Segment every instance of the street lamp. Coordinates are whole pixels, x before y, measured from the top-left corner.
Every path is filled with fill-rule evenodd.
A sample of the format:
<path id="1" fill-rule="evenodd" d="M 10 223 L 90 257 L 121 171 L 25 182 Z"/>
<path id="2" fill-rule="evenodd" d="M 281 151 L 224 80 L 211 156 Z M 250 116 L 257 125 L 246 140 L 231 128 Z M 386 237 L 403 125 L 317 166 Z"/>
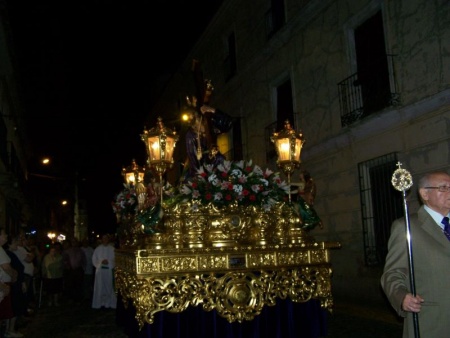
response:
<path id="1" fill-rule="evenodd" d="M 291 193 L 290 191 L 291 175 L 295 170 L 295 169 L 300 167 L 300 159 L 301 151 L 304 141 L 302 133 L 297 134 L 290 124 L 289 120 L 286 120 L 282 131 L 273 133 L 271 140 L 274 144 L 278 157 L 277 161 L 277 165 L 285 174 L 288 178 L 289 192 L 289 204 L 291 201 Z"/>
<path id="2" fill-rule="evenodd" d="M 86 212 L 83 201 L 79 199 L 79 183 L 84 179 L 79 179 L 77 171 L 68 173 L 66 172 L 60 176 L 61 168 L 53 158 L 47 157 L 39 157 L 39 166 L 33 166 L 27 173 L 29 179 L 27 182 L 29 186 L 30 196 L 32 195 L 33 206 L 35 210 L 33 211 L 34 215 L 32 221 L 36 224 L 45 224 L 57 230 L 62 230 L 79 239 L 83 238 L 87 233 L 87 225 Z M 66 200 L 64 202 L 61 197 Z"/>
<path id="3" fill-rule="evenodd" d="M 161 116 L 157 120 L 157 125 L 149 130 L 144 129 L 144 131 L 140 138 L 145 142 L 148 156 L 148 165 L 152 168 L 159 174 L 160 179 L 161 205 L 163 200 L 163 186 L 162 177 L 165 172 L 173 167 L 173 157 L 174 149 L 179 137 L 176 132 L 164 126 Z"/>

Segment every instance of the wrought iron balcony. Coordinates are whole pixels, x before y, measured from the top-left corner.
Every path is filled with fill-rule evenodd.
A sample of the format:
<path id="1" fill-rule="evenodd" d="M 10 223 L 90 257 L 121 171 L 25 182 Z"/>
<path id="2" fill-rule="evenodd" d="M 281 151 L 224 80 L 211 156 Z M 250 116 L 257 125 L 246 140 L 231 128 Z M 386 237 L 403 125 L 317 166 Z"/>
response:
<path id="1" fill-rule="evenodd" d="M 341 123 L 343 127 L 348 126 L 365 117 L 391 106 L 396 106 L 400 104 L 400 96 L 396 89 L 396 83 L 393 59 L 394 55 L 387 55 L 387 59 L 382 62 L 375 64 L 373 68 L 357 72 L 338 83 L 339 98 L 341 114 Z"/>

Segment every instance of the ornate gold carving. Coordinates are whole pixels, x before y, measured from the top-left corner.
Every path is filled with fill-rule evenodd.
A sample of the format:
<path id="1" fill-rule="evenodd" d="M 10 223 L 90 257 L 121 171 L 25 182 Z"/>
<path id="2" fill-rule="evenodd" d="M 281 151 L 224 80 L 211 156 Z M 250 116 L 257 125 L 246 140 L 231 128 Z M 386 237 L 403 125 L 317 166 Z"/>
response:
<path id="1" fill-rule="evenodd" d="M 276 264 L 276 255 L 273 251 L 272 253 L 262 253 L 248 254 L 247 256 L 248 262 L 248 266 L 251 267 L 256 267 L 275 266 Z"/>
<path id="2" fill-rule="evenodd" d="M 285 299 L 288 297 L 296 302 L 304 302 L 313 298 L 319 299 L 323 307 L 331 310 L 333 304 L 331 292 L 331 277 L 332 273 L 326 242 L 300 246 L 294 245 L 280 246 L 276 248 L 248 247 L 221 248 L 189 250 L 138 250 L 131 253 L 127 250 L 118 250 L 116 254 L 118 265 L 116 271 L 116 286 L 125 301 L 131 299 L 137 311 L 136 318 L 141 326 L 145 323 L 153 323 L 155 313 L 162 311 L 178 313 L 184 311 L 187 307 L 201 305 L 205 311 L 216 310 L 218 314 L 231 322 L 249 320 L 260 314 L 263 306 L 274 306 L 277 298 Z M 139 273 L 130 265 L 132 254 L 136 255 Z"/>
<path id="3" fill-rule="evenodd" d="M 116 251 L 116 287 L 126 306 L 130 299 L 136 310 L 136 319 L 141 327 L 146 323 L 153 324 L 155 312 L 164 311 L 178 313 L 183 311 L 189 306 L 200 306 L 207 311 L 214 310 L 230 322 L 249 320 L 260 314 L 263 307 L 275 305 L 277 298 L 284 299 L 288 297 L 295 302 L 305 302 L 313 298 L 320 300 L 321 306 L 331 311 L 333 304 L 331 292 L 331 269 L 329 249 L 341 247 L 338 242 L 316 242 L 301 226 L 301 220 L 289 205 L 281 203 L 267 213 L 256 207 L 238 207 L 234 205 L 221 209 L 211 205 L 205 206 L 188 203 L 181 203 L 166 209 L 164 213 L 165 234 L 144 235 L 130 242 L 132 244 Z"/>
<path id="4" fill-rule="evenodd" d="M 238 244 L 263 245 L 271 245 L 291 243 L 295 244 L 310 241 L 310 237 L 302 227 L 302 220 L 291 205 L 281 202 L 269 211 L 265 211 L 258 207 L 253 206 L 243 207 L 232 204 L 222 208 L 218 208 L 212 204 L 204 205 L 191 202 L 184 202 L 166 208 L 164 212 L 164 226 L 166 233 L 166 241 L 159 248 L 176 248 L 229 247 Z"/>
<path id="5" fill-rule="evenodd" d="M 136 318 L 141 327 L 145 323 L 154 323 L 154 314 L 160 311 L 168 311 L 174 313 L 179 313 L 183 311 L 189 306 L 202 306 L 205 311 L 216 310 L 219 315 L 231 322 L 249 320 L 260 314 L 263 307 L 275 305 L 277 298 L 284 299 L 288 297 L 296 302 L 305 302 L 313 298 L 319 299 L 323 308 L 331 310 L 333 303 L 331 293 L 331 267 L 327 264 L 316 266 L 307 266 L 288 269 L 252 271 L 224 271 L 213 273 L 180 275 L 150 276 L 141 277 L 127 272 L 118 268 L 116 272 L 116 285 L 124 300 L 131 299 L 136 309 Z"/>

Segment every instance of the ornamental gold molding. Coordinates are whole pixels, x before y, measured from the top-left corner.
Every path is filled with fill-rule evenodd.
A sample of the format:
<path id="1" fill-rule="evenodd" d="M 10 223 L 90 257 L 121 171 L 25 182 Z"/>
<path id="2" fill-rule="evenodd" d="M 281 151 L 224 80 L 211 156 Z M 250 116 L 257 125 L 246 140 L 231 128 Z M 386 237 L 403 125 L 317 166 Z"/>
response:
<path id="1" fill-rule="evenodd" d="M 116 250 L 116 287 L 122 296 L 125 304 L 130 300 L 136 309 L 136 318 L 140 326 L 153 323 L 155 312 L 164 311 L 179 313 L 191 306 L 201 306 L 206 311 L 214 310 L 229 322 L 251 320 L 260 313 L 263 307 L 275 305 L 277 298 L 282 299 L 290 298 L 293 302 L 305 302 L 311 299 L 319 299 L 322 307 L 331 310 L 333 305 L 331 290 L 332 269 L 330 262 L 329 249 L 340 247 L 338 243 L 327 243 L 323 242 L 306 245 L 290 245 L 271 248 L 255 247 L 238 247 L 230 248 L 170 250 L 160 251 L 152 249 Z"/>
<path id="2" fill-rule="evenodd" d="M 173 313 L 181 313 L 190 306 L 201 306 L 206 311 L 216 310 L 218 314 L 230 322 L 249 320 L 260 314 L 264 306 L 275 306 L 277 298 L 282 299 L 290 298 L 293 302 L 305 302 L 314 299 L 319 299 L 322 307 L 331 310 L 333 305 L 333 301 L 331 293 L 331 280 L 332 268 L 327 264 L 314 266 L 306 266 L 289 269 L 261 270 L 255 272 L 239 270 L 235 271 L 222 271 L 197 274 L 154 276 L 139 276 L 120 269 L 116 270 L 116 285 L 124 300 L 131 299 L 136 311 L 136 318 L 140 327 L 147 323 L 151 325 L 154 321 L 154 314 L 160 311 L 167 311 Z"/>
<path id="3" fill-rule="evenodd" d="M 121 248 L 116 250 L 116 269 L 115 273 L 116 289 L 121 295 L 125 306 L 131 301 L 136 310 L 136 318 L 141 328 L 145 323 L 152 324 L 156 313 L 162 311 L 180 314 L 190 306 L 200 306 L 206 311 L 216 310 L 217 314 L 230 322 L 249 320 L 260 314 L 263 306 L 275 306 L 277 299 L 289 298 L 295 302 L 306 302 L 312 299 L 318 299 L 322 307 L 331 311 L 333 304 L 331 289 L 332 268 L 330 262 L 330 250 L 340 248 L 339 242 L 317 242 L 302 227 L 302 220 L 289 205 L 281 204 L 268 212 L 254 207 L 229 206 L 221 210 L 211 205 L 206 206 L 183 203 L 164 210 L 164 215 L 160 225 L 164 231 L 146 234 L 136 220 L 129 221 L 125 233 L 133 234 Z"/>

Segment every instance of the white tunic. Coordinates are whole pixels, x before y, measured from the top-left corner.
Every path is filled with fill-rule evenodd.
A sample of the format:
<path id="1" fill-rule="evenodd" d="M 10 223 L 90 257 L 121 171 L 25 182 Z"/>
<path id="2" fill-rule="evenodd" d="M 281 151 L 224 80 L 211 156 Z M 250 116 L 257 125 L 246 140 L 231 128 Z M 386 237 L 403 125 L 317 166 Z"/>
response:
<path id="1" fill-rule="evenodd" d="M 95 278 L 93 295 L 92 308 L 97 309 L 102 307 L 115 309 L 117 304 L 117 298 L 114 287 L 113 280 L 113 276 L 115 264 L 115 248 L 111 245 L 105 245 L 101 244 L 95 248 L 92 258 L 92 262 L 95 268 Z M 103 263 L 101 262 L 106 259 L 109 263 Z"/>

